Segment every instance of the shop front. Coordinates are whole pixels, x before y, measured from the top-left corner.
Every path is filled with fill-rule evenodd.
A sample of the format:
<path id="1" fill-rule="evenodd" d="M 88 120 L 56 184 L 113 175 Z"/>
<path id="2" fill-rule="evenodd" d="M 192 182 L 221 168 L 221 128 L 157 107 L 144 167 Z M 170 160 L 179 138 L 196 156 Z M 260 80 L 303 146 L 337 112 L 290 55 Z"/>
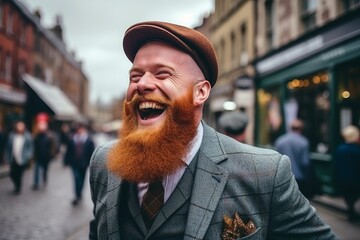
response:
<path id="1" fill-rule="evenodd" d="M 310 143 L 311 159 L 317 176 L 321 182 L 323 193 L 336 194 L 336 189 L 333 184 L 333 158 L 336 148 L 342 141 L 340 133 L 341 129 L 350 124 L 360 126 L 360 26 L 360 14 L 358 10 L 353 14 L 344 16 L 308 35 L 256 61 L 257 76 L 256 81 L 256 119 L 255 144 L 261 146 L 272 147 L 277 137 L 289 130 L 289 123 L 295 118 L 303 119 L 305 125 L 304 134 L 308 139 Z"/>

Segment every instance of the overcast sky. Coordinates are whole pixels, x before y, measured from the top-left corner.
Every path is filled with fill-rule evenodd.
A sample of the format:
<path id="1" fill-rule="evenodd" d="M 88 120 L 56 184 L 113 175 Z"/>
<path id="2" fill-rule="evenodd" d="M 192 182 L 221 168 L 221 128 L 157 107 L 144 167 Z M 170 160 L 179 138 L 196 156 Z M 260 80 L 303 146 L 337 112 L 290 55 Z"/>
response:
<path id="1" fill-rule="evenodd" d="M 40 8 L 42 15 L 42 25 L 46 27 L 54 26 L 56 14 L 62 15 L 63 30 L 63 34 L 68 50 L 74 50 L 76 53 L 76 59 L 84 61 L 83 68 L 90 82 L 90 92 L 91 102 L 100 98 L 104 102 L 108 102 L 115 97 L 119 97 L 125 93 L 128 83 L 128 74 L 131 64 L 123 52 L 122 45 L 122 40 L 125 30 L 131 25 L 138 22 L 150 20 L 167 21 L 191 27 L 198 26 L 202 21 L 202 17 L 208 15 L 213 9 L 213 4 L 214 0 L 180 0 L 176 1 L 164 0 L 135 0 L 131 1 L 111 0 L 98 1 L 92 0 L 20 0 L 33 12 L 36 8 Z"/>

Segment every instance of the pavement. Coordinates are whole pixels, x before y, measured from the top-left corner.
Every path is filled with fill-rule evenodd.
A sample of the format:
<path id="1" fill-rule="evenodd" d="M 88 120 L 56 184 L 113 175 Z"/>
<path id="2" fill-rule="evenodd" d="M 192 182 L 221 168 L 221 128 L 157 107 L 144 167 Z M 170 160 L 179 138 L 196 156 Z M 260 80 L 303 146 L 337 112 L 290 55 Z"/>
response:
<path id="1" fill-rule="evenodd" d="M 22 192 L 18 195 L 13 195 L 13 185 L 9 177 L 2 177 L 0 180 L 0 203 L 1 207 L 0 218 L 0 239 L 3 240 L 51 240 L 83 240 L 88 239 L 89 223 L 92 217 L 92 204 L 90 196 L 89 184 L 87 178 L 84 188 L 82 203 L 75 207 L 70 203 L 73 199 L 73 182 L 71 169 L 63 166 L 60 159 L 56 159 L 51 163 L 48 174 L 48 185 L 36 191 L 31 190 L 33 179 L 33 172 L 31 168 L 24 173 Z"/>
<path id="2" fill-rule="evenodd" d="M 32 169 L 27 170 L 24 174 L 22 192 L 18 195 L 12 194 L 13 186 L 8 175 L 9 170 L 7 166 L 0 166 L 0 203 L 1 207 L 0 216 L 0 240 L 83 240 L 88 239 L 89 227 L 89 222 L 92 218 L 92 203 L 90 197 L 89 183 L 87 178 L 85 183 L 83 195 L 83 201 L 76 207 L 72 206 L 71 202 L 73 199 L 73 183 L 71 169 L 62 165 L 61 156 L 50 164 L 49 171 L 49 178 L 47 186 L 36 191 L 31 190 L 33 175 Z M 337 236 L 342 240 L 360 240 L 360 221 L 354 222 L 348 222 L 345 210 L 346 208 L 343 200 L 339 197 L 334 197 L 326 195 L 320 195 L 313 198 L 310 202 L 316 209 L 322 219 L 329 224 Z M 357 212 L 360 213 L 360 200 L 356 205 Z"/>

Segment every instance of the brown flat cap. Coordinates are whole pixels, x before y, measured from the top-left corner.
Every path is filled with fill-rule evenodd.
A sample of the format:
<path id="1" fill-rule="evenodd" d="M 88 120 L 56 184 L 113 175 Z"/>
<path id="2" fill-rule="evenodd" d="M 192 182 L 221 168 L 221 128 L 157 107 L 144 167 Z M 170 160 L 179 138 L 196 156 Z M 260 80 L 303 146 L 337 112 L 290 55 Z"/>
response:
<path id="1" fill-rule="evenodd" d="M 123 39 L 123 46 L 125 54 L 132 63 L 138 50 L 146 43 L 152 41 L 161 41 L 169 44 L 183 51 L 192 57 L 202 71 L 206 79 L 210 82 L 211 86 L 215 85 L 218 75 L 218 67 L 216 55 L 213 47 L 209 40 L 202 34 L 198 31 L 182 26 L 164 22 L 148 21 L 150 22 L 144 22 L 138 23 L 128 28 Z"/>

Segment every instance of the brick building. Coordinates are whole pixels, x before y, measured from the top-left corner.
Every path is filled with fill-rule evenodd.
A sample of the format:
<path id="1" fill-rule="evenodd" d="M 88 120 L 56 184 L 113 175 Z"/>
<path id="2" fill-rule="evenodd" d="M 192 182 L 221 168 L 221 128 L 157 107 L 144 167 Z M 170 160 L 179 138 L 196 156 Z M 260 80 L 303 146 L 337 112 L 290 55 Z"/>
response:
<path id="1" fill-rule="evenodd" d="M 54 25 L 50 30 L 41 25 L 41 15 L 39 10 L 32 14 L 19 0 L 1 0 L 0 5 L 0 125 L 8 130 L 14 119 L 22 118 L 26 120 L 30 128 L 38 112 L 46 112 L 53 121 L 70 121 L 76 118 L 86 118 L 88 111 L 89 82 L 83 71 L 81 61 L 76 60 L 75 54 L 67 49 L 62 37 L 61 17 L 57 17 Z"/>

